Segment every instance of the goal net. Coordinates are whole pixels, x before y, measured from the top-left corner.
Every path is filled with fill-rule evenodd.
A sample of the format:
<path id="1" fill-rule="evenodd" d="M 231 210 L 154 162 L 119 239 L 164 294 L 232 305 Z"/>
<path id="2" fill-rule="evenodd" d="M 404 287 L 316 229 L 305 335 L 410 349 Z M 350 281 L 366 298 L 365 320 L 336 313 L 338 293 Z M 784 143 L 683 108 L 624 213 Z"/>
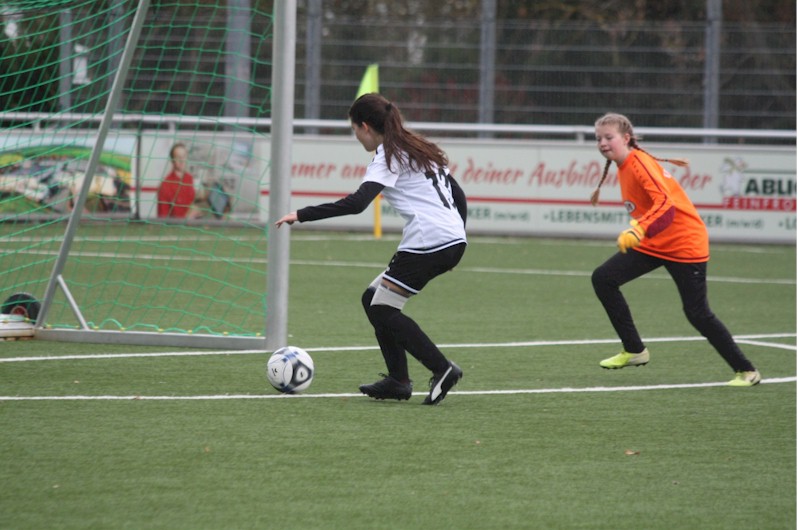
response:
<path id="1" fill-rule="evenodd" d="M 12 0 L 0 6 L 0 304 L 0 314 L 16 313 L 35 326 L 35 335 L 59 340 L 211 346 L 218 337 L 229 347 L 254 346 L 264 336 L 266 316 L 267 188 L 270 167 L 269 126 L 271 94 L 273 15 L 258 9 L 259 2 L 180 0 L 138 3 L 127 0 Z"/>

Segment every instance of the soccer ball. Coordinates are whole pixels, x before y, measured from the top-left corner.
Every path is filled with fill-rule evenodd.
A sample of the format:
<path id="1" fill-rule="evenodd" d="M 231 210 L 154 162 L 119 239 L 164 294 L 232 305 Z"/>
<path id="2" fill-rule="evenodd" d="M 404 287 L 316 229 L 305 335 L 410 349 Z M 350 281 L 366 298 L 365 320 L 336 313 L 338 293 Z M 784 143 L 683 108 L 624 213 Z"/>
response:
<path id="1" fill-rule="evenodd" d="M 307 389 L 313 380 L 314 372 L 314 361 L 305 350 L 294 346 L 288 346 L 279 349 L 272 354 L 267 363 L 267 377 L 272 386 L 279 391 L 285 393 L 298 393 Z"/>

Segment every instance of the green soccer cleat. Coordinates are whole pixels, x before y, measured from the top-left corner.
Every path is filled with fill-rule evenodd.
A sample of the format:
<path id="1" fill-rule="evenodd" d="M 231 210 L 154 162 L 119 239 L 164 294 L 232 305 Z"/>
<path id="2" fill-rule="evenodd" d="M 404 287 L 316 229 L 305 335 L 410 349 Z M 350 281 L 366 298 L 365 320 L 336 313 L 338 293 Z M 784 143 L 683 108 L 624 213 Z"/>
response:
<path id="1" fill-rule="evenodd" d="M 609 369 L 618 369 L 630 366 L 643 366 L 649 362 L 649 352 L 646 347 L 643 351 L 637 354 L 629 353 L 624 351 L 612 357 L 603 360 L 599 363 L 602 368 Z"/>
<path id="2" fill-rule="evenodd" d="M 728 383 L 728 386 L 739 387 L 750 387 L 760 383 L 761 379 L 760 373 L 756 370 L 752 371 L 746 371 L 736 372 L 735 378 Z"/>

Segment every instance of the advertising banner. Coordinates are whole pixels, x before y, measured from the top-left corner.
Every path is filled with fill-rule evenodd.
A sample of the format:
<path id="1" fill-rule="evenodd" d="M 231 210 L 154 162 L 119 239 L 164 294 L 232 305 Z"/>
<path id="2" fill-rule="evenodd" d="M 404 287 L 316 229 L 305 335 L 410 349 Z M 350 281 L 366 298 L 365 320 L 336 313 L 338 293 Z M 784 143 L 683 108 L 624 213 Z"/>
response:
<path id="1" fill-rule="evenodd" d="M 233 219 L 260 219 L 258 198 L 263 185 L 261 181 L 268 165 L 256 151 L 260 146 L 268 150 L 269 142 L 267 138 L 252 135 L 214 134 L 198 132 L 190 133 L 177 132 L 164 135 L 156 133 L 144 133 L 141 138 L 141 187 L 141 200 L 140 215 L 145 218 L 157 216 L 156 204 L 158 191 L 166 175 L 172 171 L 172 161 L 169 154 L 174 146 L 180 144 L 186 149 L 186 172 L 191 176 L 190 181 L 195 191 L 190 218 Z"/>
<path id="2" fill-rule="evenodd" d="M 605 162 L 593 143 L 496 140 L 443 140 L 436 140 L 449 155 L 451 172 L 466 191 L 469 201 L 469 233 L 575 237 L 614 236 L 628 224 L 629 218 L 621 202 L 615 167 L 611 167 L 602 188 L 601 201 L 595 208 L 588 199 L 602 176 Z M 688 193 L 704 219 L 713 241 L 794 243 L 796 238 L 796 148 L 721 145 L 645 144 L 644 149 L 659 158 L 688 158 L 690 166 L 682 168 L 666 163 L 662 164 Z M 371 157 L 353 138 L 296 137 L 293 145 L 292 208 L 336 200 L 357 189 Z M 325 220 L 318 223 L 341 228 L 367 228 L 373 224 L 373 215 L 364 214 Z M 380 205 L 383 228 L 400 229 L 405 223 L 383 200 Z"/>
<path id="3" fill-rule="evenodd" d="M 621 202 L 615 168 L 611 166 L 597 206 L 590 205 L 589 197 L 601 178 L 605 162 L 592 142 L 471 139 L 435 139 L 450 157 L 450 169 L 467 194 L 469 202 L 468 231 L 473 234 L 554 236 L 559 237 L 614 237 L 630 220 Z M 270 138 L 264 135 L 238 135 L 207 137 L 202 133 L 180 136 L 146 132 L 138 136 L 120 135 L 107 142 L 87 208 L 95 212 L 129 212 L 135 200 L 141 218 L 155 217 L 156 192 L 170 165 L 169 152 L 175 142 L 185 143 L 188 149 L 188 167 L 194 178 L 200 210 L 219 219 L 268 221 Z M 796 243 L 796 147 L 713 144 L 684 144 L 644 143 L 643 148 L 659 158 L 687 158 L 689 167 L 662 164 L 691 197 L 707 226 L 713 242 Z M 92 139 L 55 135 L 20 134 L 4 136 L 0 152 L 0 193 L 21 195 L 34 208 L 41 205 L 57 210 L 69 209 L 69 198 L 82 180 L 82 170 L 92 145 Z M 372 157 L 352 136 L 295 136 L 292 147 L 291 209 L 337 200 L 357 189 Z M 373 206 L 361 215 L 335 218 L 313 223 L 317 227 L 372 230 L 375 220 Z M 405 223 L 385 201 L 379 202 L 381 225 L 387 231 L 399 231 Z"/>
<path id="4" fill-rule="evenodd" d="M 0 134 L 0 197 L 6 199 L 0 209 L 0 216 L 32 214 L 63 214 L 71 211 L 84 181 L 96 136 L 85 131 L 76 131 L 67 133 L 39 133 L 17 132 Z M 109 135 L 103 147 L 84 208 L 93 214 L 129 214 L 133 205 L 132 188 L 134 184 L 136 138 L 132 134 Z"/>

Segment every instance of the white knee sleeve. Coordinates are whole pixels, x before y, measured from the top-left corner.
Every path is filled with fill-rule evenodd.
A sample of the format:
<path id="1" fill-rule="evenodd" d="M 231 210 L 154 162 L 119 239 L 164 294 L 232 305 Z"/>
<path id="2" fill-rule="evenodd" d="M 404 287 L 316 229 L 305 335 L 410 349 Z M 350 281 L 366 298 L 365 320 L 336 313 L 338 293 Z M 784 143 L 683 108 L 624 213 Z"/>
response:
<path id="1" fill-rule="evenodd" d="M 376 291 L 377 289 L 382 283 L 383 274 L 381 273 L 370 283 L 369 287 L 374 289 Z"/>
<path id="2" fill-rule="evenodd" d="M 376 287 L 375 293 L 372 299 L 371 304 L 372 306 L 377 305 L 386 305 L 397 309 L 401 311 L 409 298 L 397 292 L 392 291 L 383 285 L 381 284 Z"/>

